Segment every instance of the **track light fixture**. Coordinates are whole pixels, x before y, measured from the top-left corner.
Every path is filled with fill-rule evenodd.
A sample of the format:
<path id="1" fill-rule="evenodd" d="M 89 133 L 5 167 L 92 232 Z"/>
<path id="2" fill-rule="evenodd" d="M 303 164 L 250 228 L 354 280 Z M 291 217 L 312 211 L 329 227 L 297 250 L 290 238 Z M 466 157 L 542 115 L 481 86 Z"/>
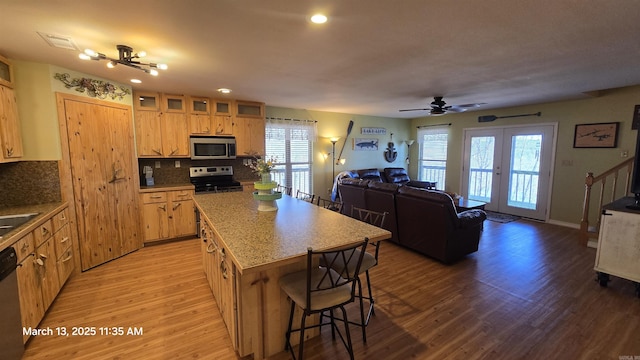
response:
<path id="1" fill-rule="evenodd" d="M 87 60 L 108 60 L 107 67 L 113 69 L 116 65 L 120 64 L 141 70 L 153 76 L 158 76 L 158 69 L 165 70 L 168 68 L 166 64 L 144 63 L 136 60 L 147 55 L 144 51 L 134 53 L 132 48 L 130 46 L 122 45 L 117 45 L 116 47 L 119 52 L 119 58 L 110 58 L 103 54 L 87 48 L 83 53 L 79 54 L 80 59 Z"/>

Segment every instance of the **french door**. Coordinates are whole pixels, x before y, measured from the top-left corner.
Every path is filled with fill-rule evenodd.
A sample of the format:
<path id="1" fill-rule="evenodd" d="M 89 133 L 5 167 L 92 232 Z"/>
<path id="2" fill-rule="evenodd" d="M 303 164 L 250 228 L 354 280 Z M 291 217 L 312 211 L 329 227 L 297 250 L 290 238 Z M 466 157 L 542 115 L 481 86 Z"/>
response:
<path id="1" fill-rule="evenodd" d="M 547 218 L 556 127 L 552 124 L 543 125 L 465 130 L 462 193 L 468 199 L 486 202 L 486 210 L 543 220 Z"/>

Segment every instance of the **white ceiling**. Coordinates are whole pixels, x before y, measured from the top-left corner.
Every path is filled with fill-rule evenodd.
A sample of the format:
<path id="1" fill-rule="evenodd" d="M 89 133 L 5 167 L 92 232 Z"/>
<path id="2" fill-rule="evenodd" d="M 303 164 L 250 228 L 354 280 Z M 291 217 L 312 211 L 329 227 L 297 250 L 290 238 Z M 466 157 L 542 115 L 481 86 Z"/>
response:
<path id="1" fill-rule="evenodd" d="M 483 0 L 448 1 L 444 0 L 356 0 L 312 1 L 290 0 L 121 0 L 99 1 L 55 0 L 0 0 L 0 53 L 9 58 L 47 63 L 125 83 L 135 76 L 144 81 L 133 89 L 205 96 L 220 96 L 214 91 L 221 87 L 232 88 L 231 98 L 261 101 L 273 106 L 391 117 L 422 117 L 426 112 L 398 112 L 399 108 L 426 108 L 434 96 L 443 96 L 448 104 L 487 103 L 479 109 L 487 109 L 579 98 L 592 91 L 640 84 L 640 0 L 539 0 L 535 1 Z M 116 44 L 124 44 L 148 52 L 147 61 L 168 64 L 170 68 L 156 77 L 122 66 L 107 70 L 105 62 L 81 61 L 78 52 L 50 47 L 36 32 L 72 37 L 80 49 L 91 48 L 112 57 L 117 57 Z M 325 25 L 312 24 L 306 19 L 317 10 L 330 16 Z"/>

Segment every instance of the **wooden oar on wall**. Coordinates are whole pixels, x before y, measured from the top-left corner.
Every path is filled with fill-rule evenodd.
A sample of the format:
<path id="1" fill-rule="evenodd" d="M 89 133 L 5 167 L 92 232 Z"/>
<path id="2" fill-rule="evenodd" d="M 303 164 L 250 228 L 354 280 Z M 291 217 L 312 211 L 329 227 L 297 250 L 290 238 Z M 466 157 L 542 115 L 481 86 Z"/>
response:
<path id="1" fill-rule="evenodd" d="M 354 125 L 353 120 L 350 120 L 347 130 L 347 134 L 341 150 L 337 159 L 336 160 L 336 164 L 339 164 L 343 151 L 349 136 L 352 130 L 353 126 Z"/>

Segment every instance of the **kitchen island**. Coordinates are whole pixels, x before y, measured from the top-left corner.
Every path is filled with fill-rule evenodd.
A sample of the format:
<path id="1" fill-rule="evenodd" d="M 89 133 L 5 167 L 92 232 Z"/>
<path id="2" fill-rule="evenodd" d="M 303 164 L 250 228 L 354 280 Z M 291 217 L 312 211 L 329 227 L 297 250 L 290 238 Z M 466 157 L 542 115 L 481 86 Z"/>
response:
<path id="1" fill-rule="evenodd" d="M 290 305 L 286 296 L 281 292 L 278 281 L 281 276 L 306 267 L 306 254 L 309 247 L 316 250 L 329 249 L 356 243 L 367 237 L 372 241 L 388 240 L 392 234 L 388 231 L 289 196 L 284 196 L 277 201 L 278 211 L 258 212 L 258 202 L 252 198 L 252 193 L 246 191 L 212 194 L 198 194 L 193 197 L 200 213 L 203 259 L 203 266 L 235 348 L 240 356 L 253 355 L 257 360 L 284 351 L 284 337 L 287 325 Z M 310 332 L 309 337 L 317 335 L 317 331 Z"/>

